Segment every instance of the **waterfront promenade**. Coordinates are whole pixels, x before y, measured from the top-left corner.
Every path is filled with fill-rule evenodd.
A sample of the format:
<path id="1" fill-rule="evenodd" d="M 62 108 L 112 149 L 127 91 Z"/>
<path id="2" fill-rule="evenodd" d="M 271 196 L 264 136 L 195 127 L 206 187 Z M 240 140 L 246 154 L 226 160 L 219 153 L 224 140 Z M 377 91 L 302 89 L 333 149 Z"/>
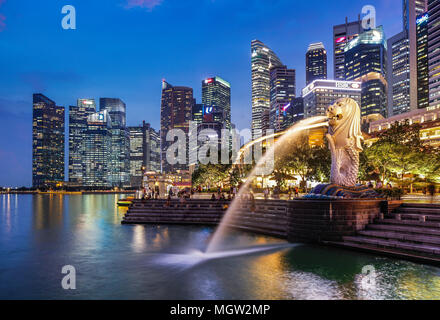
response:
<path id="1" fill-rule="evenodd" d="M 348 249 L 401 258 L 440 266 L 440 204 L 410 203 L 380 200 L 304 200 L 298 199 L 289 201 L 283 200 L 267 200 L 257 199 L 253 201 L 240 200 L 230 218 L 225 223 L 231 228 L 280 238 L 295 242 L 304 242 L 343 247 Z M 219 225 L 231 203 L 227 200 L 212 200 L 195 197 L 189 200 L 134 200 L 122 220 L 122 224 L 156 224 L 161 225 L 172 224 L 195 225 Z"/>

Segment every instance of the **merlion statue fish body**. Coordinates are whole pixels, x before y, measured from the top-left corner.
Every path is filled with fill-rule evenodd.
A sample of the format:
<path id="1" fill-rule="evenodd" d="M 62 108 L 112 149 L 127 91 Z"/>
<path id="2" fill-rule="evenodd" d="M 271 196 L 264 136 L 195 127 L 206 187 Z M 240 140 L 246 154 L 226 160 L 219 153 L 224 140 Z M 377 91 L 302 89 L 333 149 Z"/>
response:
<path id="1" fill-rule="evenodd" d="M 359 167 L 359 153 L 363 150 L 361 143 L 363 137 L 361 131 L 361 113 L 357 102 L 350 98 L 337 99 L 335 103 L 327 108 L 326 114 L 329 120 L 329 130 L 326 136 L 329 142 L 329 146 L 331 153 L 331 175 L 330 179 L 332 184 L 348 187 L 352 187 L 356 185 Z"/>

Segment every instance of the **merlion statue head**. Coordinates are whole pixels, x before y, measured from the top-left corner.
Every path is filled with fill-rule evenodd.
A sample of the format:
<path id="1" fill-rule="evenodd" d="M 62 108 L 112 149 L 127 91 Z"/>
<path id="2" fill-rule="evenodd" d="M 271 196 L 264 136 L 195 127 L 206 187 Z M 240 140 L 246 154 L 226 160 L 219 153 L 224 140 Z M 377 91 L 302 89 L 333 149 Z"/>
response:
<path id="1" fill-rule="evenodd" d="M 326 114 L 329 120 L 329 133 L 332 137 L 337 149 L 344 148 L 350 143 L 359 153 L 362 149 L 361 141 L 363 138 L 361 130 L 361 114 L 359 106 L 357 102 L 350 98 L 341 98 L 327 108 Z"/>

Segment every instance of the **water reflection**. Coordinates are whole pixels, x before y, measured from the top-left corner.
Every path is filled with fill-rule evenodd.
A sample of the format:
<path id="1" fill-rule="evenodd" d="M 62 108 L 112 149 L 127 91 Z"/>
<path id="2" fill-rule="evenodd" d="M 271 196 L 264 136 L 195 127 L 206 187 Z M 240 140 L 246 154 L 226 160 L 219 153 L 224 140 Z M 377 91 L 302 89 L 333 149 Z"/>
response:
<path id="1" fill-rule="evenodd" d="M 145 227 L 141 225 L 136 225 L 134 228 L 132 245 L 134 252 L 138 253 L 143 252 L 146 248 L 147 244 L 146 242 Z"/>

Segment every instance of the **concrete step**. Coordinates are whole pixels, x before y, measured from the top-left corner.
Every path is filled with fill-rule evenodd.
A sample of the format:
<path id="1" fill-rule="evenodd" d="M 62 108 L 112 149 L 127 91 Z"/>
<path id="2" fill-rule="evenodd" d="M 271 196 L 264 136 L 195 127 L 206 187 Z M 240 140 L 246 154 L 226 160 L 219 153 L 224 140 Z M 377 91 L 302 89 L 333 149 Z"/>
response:
<path id="1" fill-rule="evenodd" d="M 249 228 L 266 229 L 281 231 L 288 233 L 287 232 L 287 226 L 285 225 L 276 224 L 272 223 L 260 223 L 256 221 L 250 221 L 236 220 L 235 220 L 228 221 L 228 224 L 239 225 L 249 227 Z"/>
<path id="2" fill-rule="evenodd" d="M 226 211 L 219 208 L 217 209 L 205 209 L 183 208 L 167 208 L 169 209 L 163 208 L 128 208 L 130 209 L 126 212 L 133 213 L 164 213 L 162 214 L 171 213 L 178 213 L 191 212 L 203 214 L 204 213 L 223 213 Z"/>
<path id="3" fill-rule="evenodd" d="M 409 234 L 414 234 L 431 235 L 440 236 L 440 229 L 430 228 L 424 227 L 410 226 L 400 225 L 378 224 L 368 224 L 366 230 L 375 230 L 394 231 L 403 232 Z"/>
<path id="4" fill-rule="evenodd" d="M 422 203 L 403 203 L 401 207 L 402 208 L 429 208 L 436 209 L 440 210 L 440 204 L 436 204 Z"/>
<path id="5" fill-rule="evenodd" d="M 247 231 L 251 232 L 264 234 L 277 237 L 286 238 L 287 236 L 287 231 L 275 230 L 266 228 L 262 228 L 254 226 L 241 225 L 241 224 L 228 223 L 227 226 L 231 228 Z"/>
<path id="6" fill-rule="evenodd" d="M 408 213 L 419 214 L 423 214 L 440 215 L 440 207 L 439 209 L 435 208 L 429 208 L 409 207 L 400 207 L 394 212 L 399 213 Z"/>
<path id="7" fill-rule="evenodd" d="M 421 227 L 436 228 L 440 228 L 440 222 L 428 222 L 430 221 L 424 222 L 411 220 L 407 220 L 387 219 L 376 219 L 375 222 L 376 223 L 393 225 L 397 225 L 416 226 Z"/>
<path id="8" fill-rule="evenodd" d="M 356 243 L 366 245 L 374 245 L 380 247 L 389 248 L 398 250 L 415 252 L 425 254 L 436 255 L 440 255 L 440 246 L 438 245 L 415 244 L 415 243 L 404 242 L 396 240 L 388 240 L 368 237 L 362 236 L 347 236 L 342 238 L 344 242 Z"/>
<path id="9" fill-rule="evenodd" d="M 277 223 L 284 224 L 286 224 L 288 220 L 287 217 L 272 215 L 264 215 L 246 214 L 235 215 L 235 214 L 230 216 L 232 220 L 233 219 L 251 220 L 258 221 L 269 221 L 269 222 L 273 221 Z"/>
<path id="10" fill-rule="evenodd" d="M 143 209 L 145 210 L 150 209 L 165 209 L 163 208 L 170 209 L 186 208 L 201 209 L 199 210 L 208 209 L 221 209 L 225 206 L 223 205 L 208 205 L 180 204 L 171 204 L 168 206 L 164 203 L 162 204 L 145 205 L 139 204 L 134 204 L 130 206 L 130 208 Z"/>
<path id="11" fill-rule="evenodd" d="M 175 218 L 188 219 L 192 218 L 197 219 L 220 219 L 224 216 L 217 214 L 183 214 L 185 215 L 179 214 L 171 214 L 173 213 L 165 214 L 161 214 L 141 213 L 132 213 L 124 215 L 126 218 L 131 217 L 142 218 L 140 217 L 147 218 L 163 218 L 161 219 L 170 218 Z"/>
<path id="12" fill-rule="evenodd" d="M 401 219 L 408 220 L 419 220 L 423 217 L 424 217 L 426 221 L 432 221 L 434 222 L 439 221 L 440 223 L 440 214 L 438 215 L 427 214 L 419 213 L 404 213 L 396 212 L 398 213 L 393 213 L 387 216 L 387 217 L 396 218 L 396 215 L 400 213 Z"/>
<path id="13" fill-rule="evenodd" d="M 402 232 L 394 231 L 378 231 L 367 230 L 363 231 L 358 231 L 358 235 L 369 237 L 379 238 L 386 239 L 392 239 L 402 241 L 412 242 L 422 244 L 429 244 L 440 245 L 440 236 L 431 236 L 407 234 Z"/>
<path id="14" fill-rule="evenodd" d="M 151 208 L 147 210 L 143 209 L 132 208 L 127 211 L 127 215 L 160 215 L 165 216 L 170 214 L 175 215 L 219 215 L 223 216 L 226 212 L 223 210 L 194 210 L 191 208 L 182 208 L 170 210 L 164 209 L 159 209 Z M 253 212 L 236 212 L 232 215 L 234 216 L 253 219 L 262 219 L 287 220 L 287 214 L 281 213 L 275 213 Z"/>
<path id="15" fill-rule="evenodd" d="M 175 224 L 196 225 L 218 225 L 219 221 L 193 221 L 195 220 L 188 221 L 184 221 L 178 220 L 180 221 L 172 220 L 156 220 L 136 219 L 124 219 L 121 224 L 159 224 L 157 223 L 164 224 Z"/>

